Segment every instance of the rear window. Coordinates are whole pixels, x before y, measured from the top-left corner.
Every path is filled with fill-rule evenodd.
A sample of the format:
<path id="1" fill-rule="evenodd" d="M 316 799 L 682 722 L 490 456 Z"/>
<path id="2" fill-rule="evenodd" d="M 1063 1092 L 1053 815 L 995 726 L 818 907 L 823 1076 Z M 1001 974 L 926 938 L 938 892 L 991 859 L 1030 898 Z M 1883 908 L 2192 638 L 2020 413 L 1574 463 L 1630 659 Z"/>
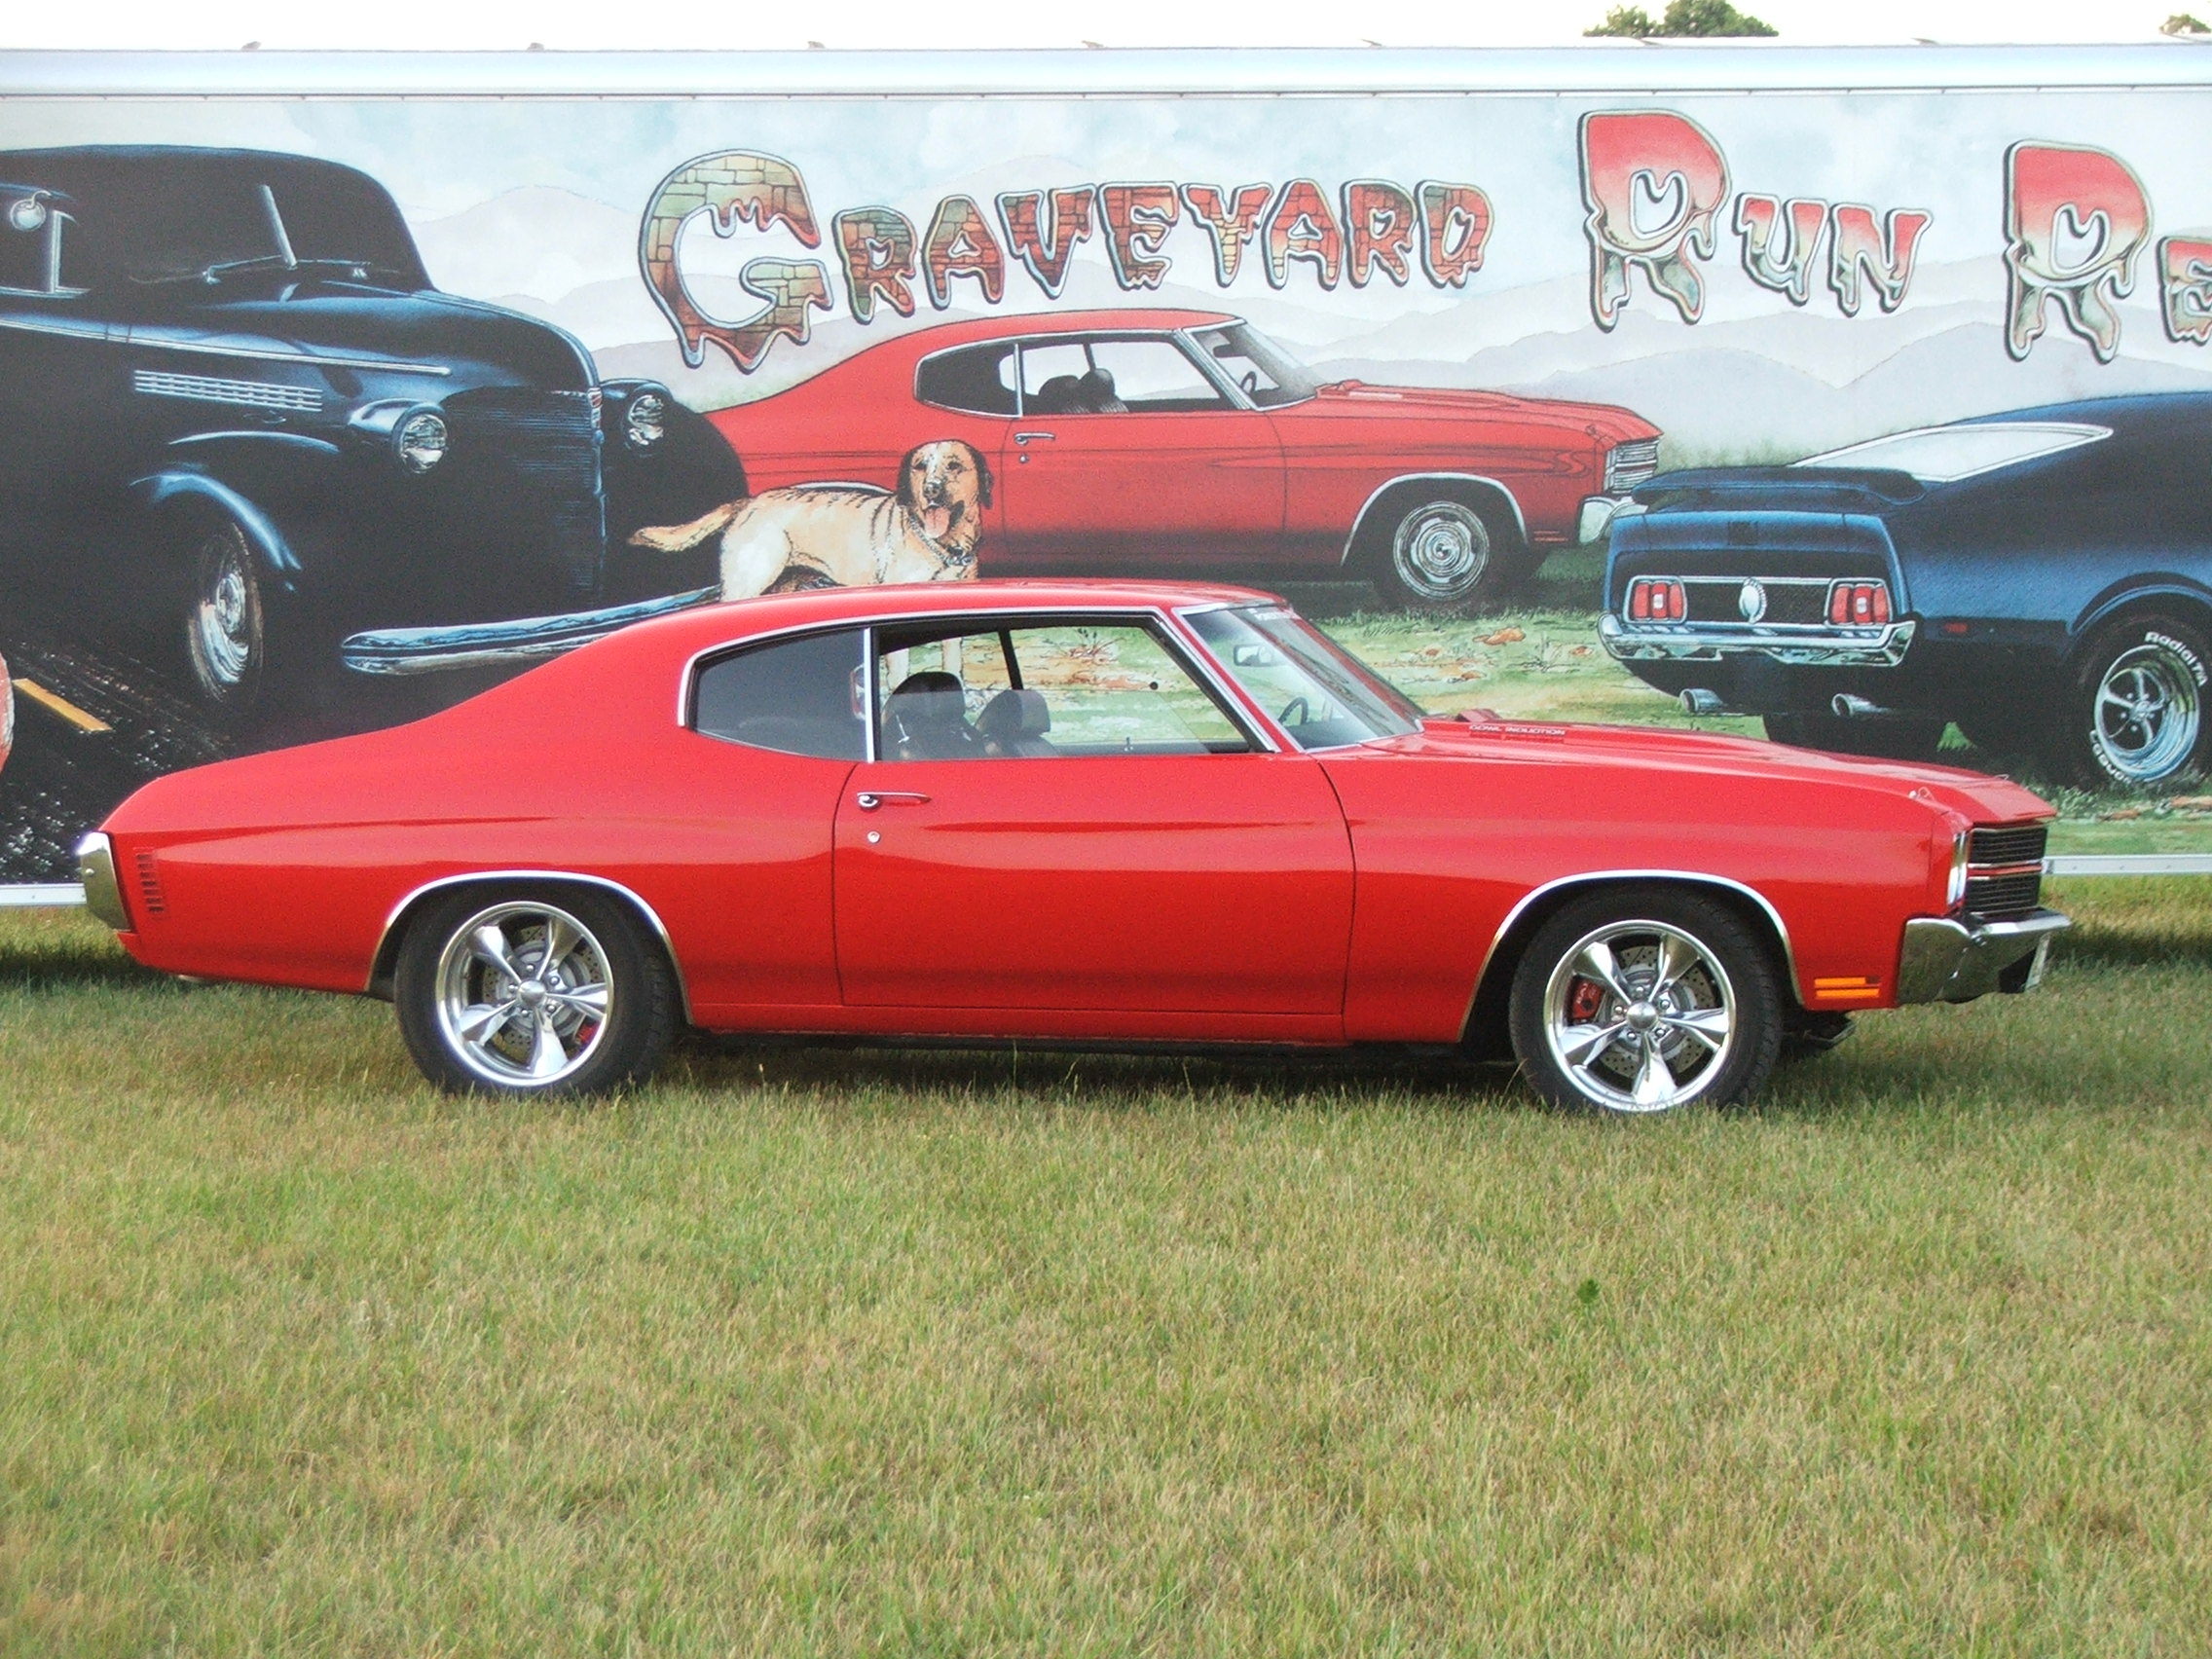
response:
<path id="1" fill-rule="evenodd" d="M 860 760 L 866 756 L 866 700 L 861 630 L 848 629 L 776 641 L 739 650 L 709 663 L 697 673 L 692 726 L 704 735 L 758 749 L 833 759 Z"/>
<path id="2" fill-rule="evenodd" d="M 1904 471 L 1925 483 L 1945 483 L 2055 454 L 2110 437 L 2110 428 L 2084 424 L 2053 423 L 1993 423 L 1925 428 L 1896 434 L 1805 459 L 1793 464 L 1803 467 L 1842 466 Z"/>
<path id="3" fill-rule="evenodd" d="M 1013 416 L 1016 411 L 1014 363 L 1015 348 L 1013 343 L 994 343 L 941 352 L 921 361 L 916 370 L 916 397 L 920 402 L 971 413 Z"/>

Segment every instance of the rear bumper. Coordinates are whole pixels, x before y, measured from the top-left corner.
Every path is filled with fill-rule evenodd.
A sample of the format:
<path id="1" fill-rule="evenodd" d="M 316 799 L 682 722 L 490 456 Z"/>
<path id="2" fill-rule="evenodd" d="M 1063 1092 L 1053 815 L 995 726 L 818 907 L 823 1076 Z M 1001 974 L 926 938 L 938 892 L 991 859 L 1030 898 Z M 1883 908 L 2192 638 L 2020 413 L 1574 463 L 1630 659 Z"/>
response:
<path id="1" fill-rule="evenodd" d="M 1895 668 L 1903 661 L 1917 632 L 1917 622 L 1908 619 L 1867 628 L 1699 623 L 1677 625 L 1630 623 L 1609 612 L 1600 617 L 1599 636 L 1608 654 L 1623 662 L 1647 661 L 1718 662 L 1733 658 L 1761 658 L 1793 666 L 1820 667 Z"/>
<path id="2" fill-rule="evenodd" d="M 370 630 L 348 636 L 340 646 L 341 661 L 348 670 L 370 676 L 396 677 L 532 663 L 558 655 L 635 622 L 717 600 L 719 588 L 709 587 L 592 610 L 487 623 Z"/>
<path id="3" fill-rule="evenodd" d="M 2017 993 L 2034 988 L 2041 980 L 2053 936 L 2071 925 L 2069 917 L 2054 911 L 2040 909 L 2016 921 L 1980 921 L 1916 917 L 1904 923 L 1896 996 L 1899 1005 L 1933 1002 L 1964 1003 L 1992 992 Z"/>

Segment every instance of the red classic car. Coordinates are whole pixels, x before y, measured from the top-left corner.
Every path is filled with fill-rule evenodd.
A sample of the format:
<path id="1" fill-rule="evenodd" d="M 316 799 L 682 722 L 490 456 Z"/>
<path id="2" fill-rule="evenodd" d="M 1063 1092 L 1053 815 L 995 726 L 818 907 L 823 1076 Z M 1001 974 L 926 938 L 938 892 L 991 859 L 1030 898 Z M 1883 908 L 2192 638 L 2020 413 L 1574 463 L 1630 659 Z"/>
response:
<path id="1" fill-rule="evenodd" d="M 1131 1044 L 1426 1045 L 1519 1060 L 1551 1098 L 1630 1112 L 1741 1098 L 1757 1088 L 1783 1046 L 1832 1043 L 1856 1010 L 2028 988 L 2063 917 L 2038 907 L 2046 805 L 2010 782 L 1934 767 L 1860 762 L 1718 736 L 1427 717 L 1275 600 L 1251 590 L 1136 582 L 985 583 L 818 591 L 706 608 L 632 627 L 415 724 L 168 775 L 129 797 L 81 850 L 88 900 L 142 963 L 174 973 L 388 996 L 423 1070 L 452 1088 L 578 1093 L 644 1077 L 682 1024 L 721 1031 Z M 556 710 L 562 736 L 555 765 L 517 765 L 516 741 Z"/>
<path id="2" fill-rule="evenodd" d="M 755 490 L 829 480 L 893 485 L 902 457 L 920 443 L 954 437 L 974 444 L 996 474 L 979 558 L 983 574 L 1366 576 L 1393 603 L 1447 610 L 1485 597 L 1532 571 L 1548 548 L 1597 536 L 1627 492 L 1656 471 L 1659 430 L 1626 409 L 1468 390 L 1325 383 L 1246 321 L 1215 312 L 1134 309 L 985 318 L 920 330 L 868 349 L 790 390 L 711 416 L 738 452 Z"/>

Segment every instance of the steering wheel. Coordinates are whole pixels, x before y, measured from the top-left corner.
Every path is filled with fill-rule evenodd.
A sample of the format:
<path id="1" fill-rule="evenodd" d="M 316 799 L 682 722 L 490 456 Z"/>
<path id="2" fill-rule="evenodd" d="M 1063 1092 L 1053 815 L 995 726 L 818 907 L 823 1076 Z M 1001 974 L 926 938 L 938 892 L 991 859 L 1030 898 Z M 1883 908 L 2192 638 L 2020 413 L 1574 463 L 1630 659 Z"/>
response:
<path id="1" fill-rule="evenodd" d="M 1302 694 L 1294 697 L 1284 705 L 1277 718 L 1279 723 L 1287 727 L 1307 723 L 1309 717 L 1309 707 L 1308 698 Z"/>

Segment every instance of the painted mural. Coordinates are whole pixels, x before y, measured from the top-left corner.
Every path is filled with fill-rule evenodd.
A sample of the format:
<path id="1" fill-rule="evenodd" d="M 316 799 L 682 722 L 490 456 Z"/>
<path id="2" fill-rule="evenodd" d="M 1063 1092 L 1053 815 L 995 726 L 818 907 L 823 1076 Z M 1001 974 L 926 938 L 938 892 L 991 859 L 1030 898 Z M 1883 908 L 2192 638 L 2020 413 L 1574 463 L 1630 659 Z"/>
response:
<path id="1" fill-rule="evenodd" d="M 814 585 L 1130 572 L 1285 585 L 1431 709 L 1710 725 L 1835 750 L 2009 769 L 2059 793 L 2086 846 L 2152 851 L 2203 832 L 2212 632 L 2212 188 L 2195 166 L 2212 113 L 2189 92 L 1173 99 L 0 101 L 0 628 L 18 723 L 0 781 L 0 880 L 66 880 L 75 837 L 145 776 L 198 760 L 414 718 L 613 629 L 668 610 Z M 558 711 L 517 738 L 518 764 L 559 764 Z"/>

